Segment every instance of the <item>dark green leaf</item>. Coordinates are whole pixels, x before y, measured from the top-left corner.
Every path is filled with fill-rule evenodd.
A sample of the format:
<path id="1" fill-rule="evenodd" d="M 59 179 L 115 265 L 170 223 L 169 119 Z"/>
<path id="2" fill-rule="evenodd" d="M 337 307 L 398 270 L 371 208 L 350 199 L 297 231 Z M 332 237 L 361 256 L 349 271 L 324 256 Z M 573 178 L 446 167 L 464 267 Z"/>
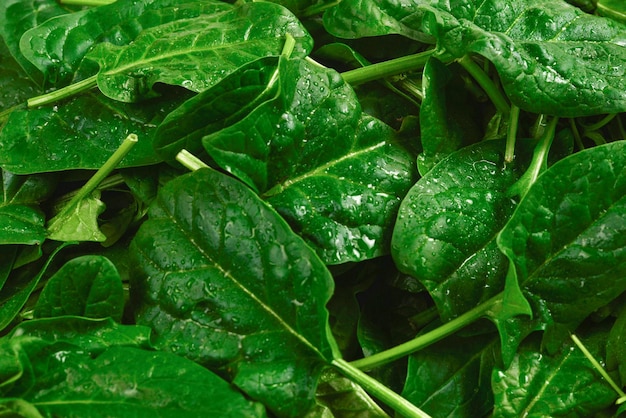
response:
<path id="1" fill-rule="evenodd" d="M 41 73 L 45 74 L 47 82 L 57 86 L 67 85 L 74 79 L 82 79 L 97 73 L 97 67 L 85 65 L 76 76 L 85 55 L 98 43 L 108 43 L 118 46 L 126 45 L 133 41 L 143 30 L 178 20 L 192 18 L 207 14 L 220 13 L 232 9 L 231 5 L 215 0 L 119 0 L 105 6 L 86 9 L 81 11 L 56 17 L 24 33 L 19 44 L 24 55 Z"/>
<path id="2" fill-rule="evenodd" d="M 18 245 L 0 245 L 0 289 L 2 289 L 10 273 L 13 268 L 17 255 L 18 249 Z"/>
<path id="3" fill-rule="evenodd" d="M 114 265 L 105 257 L 93 255 L 79 257 L 72 260 L 63 265 L 49 280 L 43 290 L 35 307 L 34 313 L 35 317 L 50 317 L 68 315 L 84 316 L 90 318 L 101 318 L 110 317 L 119 322 L 122 318 L 124 307 L 124 295 L 121 278 Z"/>
<path id="4" fill-rule="evenodd" d="M 20 174 L 77 169 L 99 169 L 107 159 L 130 133 L 135 133 L 139 138 L 138 144 L 121 163 L 119 167 L 143 166 L 161 161 L 154 153 L 151 140 L 156 127 L 170 111 L 180 104 L 187 96 L 171 92 L 162 100 L 155 100 L 138 104 L 126 104 L 117 102 L 96 93 L 88 93 L 74 98 L 57 106 L 26 110 L 21 110 L 12 112 L 7 123 L 0 132 L 0 165 L 7 170 Z"/>
<path id="5" fill-rule="evenodd" d="M 132 250 L 137 254 L 139 270 L 133 277 L 134 298 L 136 302 L 138 323 L 148 324 L 155 330 L 157 346 L 191 358 L 213 369 L 220 369 L 253 398 L 261 400 L 281 416 L 300 416 L 311 406 L 317 379 L 323 365 L 334 357 L 333 342 L 328 329 L 328 313 L 324 307 L 332 292 L 332 278 L 320 260 L 277 214 L 240 182 L 209 169 L 202 169 L 171 181 L 161 190 L 149 213 L 150 219 L 143 224 L 132 243 Z"/>
<path id="6" fill-rule="evenodd" d="M 42 93 L 40 88 L 29 78 L 24 71 L 10 54 L 4 41 L 0 40 L 0 110 L 5 110 L 23 103 L 29 98 L 36 96 Z"/>
<path id="7" fill-rule="evenodd" d="M 493 407 L 493 396 L 491 388 L 491 371 L 499 360 L 499 339 L 490 334 L 476 337 L 450 337 L 409 357 L 407 379 L 402 395 L 421 409 L 433 416 L 458 417 L 466 417 L 470 418 L 485 416 Z"/>
<path id="8" fill-rule="evenodd" d="M 133 102 L 157 94 L 151 89 L 156 82 L 182 86 L 196 92 L 205 90 L 239 67 L 260 57 L 281 54 L 286 34 L 291 34 L 297 41 L 293 56 L 305 56 L 312 46 L 312 40 L 297 18 L 286 9 L 271 3 L 260 2 L 244 4 L 230 11 L 172 22 L 143 31 L 132 44 L 125 47 L 117 47 L 111 44 L 99 44 L 86 57 L 99 63 L 98 86 L 105 95 L 120 101 Z"/>
<path id="9" fill-rule="evenodd" d="M 21 38 L 24 32 L 37 26 L 50 18 L 67 13 L 67 11 L 60 6 L 57 1 L 51 0 L 5 0 L 0 3 L 0 35 L 4 40 L 14 58 L 27 73 L 30 78 L 40 85 L 43 84 L 44 78 L 42 73 L 29 61 L 22 54 L 19 47 Z"/>
<path id="10" fill-rule="evenodd" d="M 509 343 L 518 342 L 527 334 L 519 332 L 519 327 L 526 329 L 526 333 L 534 329 L 546 330 L 546 344 L 553 349 L 561 333 L 574 330 L 588 315 L 607 304 L 626 290 L 626 141 L 620 141 L 576 153 L 556 163 L 537 179 L 518 206 L 514 214 L 498 236 L 498 246 L 514 266 L 514 271 L 521 289 L 533 307 L 534 319 L 511 318 L 500 331 L 510 336 Z"/>
<path id="11" fill-rule="evenodd" d="M 539 416 L 582 418 L 590 417 L 614 403 L 617 396 L 610 386 L 599 374 L 580 350 L 570 341 L 564 341 L 559 351 L 552 355 L 540 351 L 540 338 L 529 338 L 520 347 L 510 366 L 505 369 L 496 368 L 493 372 L 492 383 L 495 399 L 494 417 L 504 418 L 508 417 Z M 605 331 L 597 331 L 592 335 L 581 339 L 589 351 L 598 359 L 603 357 L 604 345 L 607 336 Z"/>
<path id="12" fill-rule="evenodd" d="M 607 344 L 606 366 L 609 371 L 617 369 L 622 383 L 621 387 L 625 387 L 626 377 L 626 309 L 622 309 L 610 332 Z"/>
<path id="13" fill-rule="evenodd" d="M 457 151 L 442 161 L 421 178 L 409 192 L 400 207 L 392 241 L 392 253 L 399 269 L 417 278 L 427 289 L 435 300 L 441 316 L 447 320 L 467 311 L 502 291 L 507 271 L 507 260 L 500 252 L 496 243 L 496 236 L 513 212 L 516 203 L 505 193 L 521 174 L 525 158 L 520 145 L 520 153 L 515 164 L 505 165 L 504 160 L 504 141 L 486 141 Z"/>

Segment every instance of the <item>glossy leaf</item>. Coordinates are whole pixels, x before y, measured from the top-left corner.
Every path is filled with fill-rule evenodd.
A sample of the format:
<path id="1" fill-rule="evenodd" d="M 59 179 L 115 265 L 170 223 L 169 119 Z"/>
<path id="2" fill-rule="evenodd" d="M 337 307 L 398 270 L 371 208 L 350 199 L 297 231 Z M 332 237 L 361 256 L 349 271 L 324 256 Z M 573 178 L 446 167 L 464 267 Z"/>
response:
<path id="1" fill-rule="evenodd" d="M 143 30 L 178 20 L 197 17 L 201 15 L 219 13 L 232 9 L 232 5 L 214 0 L 146 0 L 134 1 L 128 0 L 119 0 L 101 7 L 91 8 L 50 19 L 24 33 L 19 43 L 22 54 L 45 75 L 47 82 L 56 86 L 68 85 L 73 79 L 82 79 L 95 74 L 99 68 L 82 63 L 84 56 L 98 43 L 108 43 L 118 46 L 129 45 Z"/>
<path id="2" fill-rule="evenodd" d="M 66 315 L 73 315 L 91 318 L 101 318 L 110 317 L 119 322 L 122 318 L 124 307 L 124 293 L 120 276 L 114 265 L 105 257 L 92 255 L 75 258 L 63 265 L 48 281 L 42 291 L 34 310 L 35 317 L 50 317 Z"/>
<path id="3" fill-rule="evenodd" d="M 474 337 L 450 337 L 410 356 L 408 365 L 407 378 L 402 394 L 407 399 L 432 416 L 461 417 L 471 418 L 486 415 L 493 407 L 493 396 L 491 388 L 491 374 L 493 367 L 499 362 L 499 339 L 491 334 Z"/>
<path id="4" fill-rule="evenodd" d="M 30 78 L 40 85 L 42 85 L 44 80 L 43 74 L 29 61 L 22 54 L 19 47 L 21 37 L 26 31 L 35 27 L 53 17 L 67 13 L 67 10 L 60 6 L 58 2 L 54 0 L 8 0 L 0 2 L 0 34 L 6 43 L 13 57 L 27 73 Z"/>
<path id="5" fill-rule="evenodd" d="M 611 405 L 617 396 L 610 386 L 597 372 L 581 351 L 571 342 L 565 342 L 558 352 L 552 355 L 542 352 L 540 348 L 540 338 L 529 338 L 519 349 L 510 366 L 506 369 L 496 368 L 491 376 L 495 400 L 494 417 L 546 416 L 589 417 Z M 602 358 L 603 342 L 606 337 L 605 332 L 597 332 L 583 340 L 585 347 L 597 358 Z"/>
<path id="6" fill-rule="evenodd" d="M 389 233 L 399 202 L 415 179 L 414 157 L 396 142 L 393 131 L 380 121 L 362 113 L 355 94 L 336 72 L 321 68 L 305 60 L 280 60 L 277 70 L 268 60 L 258 61 L 240 70 L 215 87 L 194 98 L 169 116 L 159 129 L 155 143 L 169 153 L 181 147 L 194 144 L 201 136 L 204 147 L 213 160 L 259 192 L 318 253 L 328 265 L 373 258 L 388 252 Z"/>
<path id="7" fill-rule="evenodd" d="M 623 67 L 614 63 L 626 60 L 624 45 L 626 27 L 610 19 L 590 15 L 560 0 L 491 0 L 431 1 L 421 0 L 410 3 L 398 0 L 360 0 L 356 2 L 343 2 L 325 18 L 326 28 L 340 27 L 344 21 L 372 30 L 374 35 L 392 32 L 415 38 L 417 33 L 425 33 L 436 38 L 438 50 L 445 56 L 459 58 L 469 54 L 478 54 L 490 60 L 496 68 L 508 97 L 521 108 L 531 112 L 570 117 L 619 112 L 626 111 L 626 80 Z M 370 24 L 371 20 L 379 20 L 391 29 L 381 30 L 379 25 Z M 359 20 L 359 13 L 366 17 Z"/>
<path id="8" fill-rule="evenodd" d="M 11 398 L 22 398 L 34 406 L 46 416 L 100 416 L 103 411 L 113 416 L 137 416 L 158 408 L 159 416 L 172 417 L 190 414 L 199 414 L 205 416 L 260 417 L 265 416 L 262 406 L 251 403 L 225 381 L 197 364 L 169 353 L 143 350 L 138 348 L 118 346 L 104 347 L 96 354 L 90 353 L 80 346 L 65 342 L 47 342 L 31 336 L 22 335 L 12 338 L 9 342 L 18 353 L 26 371 L 16 383 L 4 396 Z"/>
<path id="9" fill-rule="evenodd" d="M 513 272 L 524 294 L 532 305 L 535 316 L 532 320 L 517 318 L 512 319 L 500 329 L 514 341 L 518 341 L 525 336 L 519 332 L 519 328 L 546 330 L 546 345 L 553 349 L 558 342 L 559 336 L 575 329 L 588 315 L 626 291 L 626 141 L 619 141 L 576 153 L 556 163 L 540 176 L 521 201 L 512 217 L 500 233 L 497 240 L 498 246 L 514 266 Z"/>
<path id="10" fill-rule="evenodd" d="M 0 110 L 5 110 L 25 102 L 28 98 L 36 96 L 42 93 L 41 88 L 29 78 L 25 72 L 11 55 L 4 41 L 0 40 Z"/>
<path id="11" fill-rule="evenodd" d="M 436 302 L 440 315 L 447 320 L 464 313 L 502 291 L 508 263 L 497 247 L 496 236 L 513 212 L 516 202 L 507 196 L 507 190 L 521 175 L 525 158 L 521 146 L 516 165 L 504 165 L 504 141 L 488 141 L 464 148 L 450 155 L 433 168 L 413 186 L 401 204 L 392 240 L 392 254 L 400 270 L 417 278 L 426 288 Z"/>
<path id="12" fill-rule="evenodd" d="M 117 149 L 128 134 L 135 133 L 139 138 L 138 144 L 121 163 L 120 167 L 141 166 L 160 162 L 152 147 L 151 139 L 156 127 L 170 111 L 180 104 L 186 96 L 173 93 L 167 93 L 166 100 L 155 100 L 138 104 L 126 104 L 114 101 L 96 93 L 88 93 L 71 99 L 57 106 L 26 110 L 20 110 L 12 112 L 6 124 L 0 132 L 0 165 L 7 170 L 20 174 L 79 169 L 99 169 L 109 156 Z"/>
<path id="13" fill-rule="evenodd" d="M 329 333 L 325 306 L 332 292 L 332 278 L 320 260 L 277 214 L 240 182 L 209 169 L 202 169 L 171 181 L 160 192 L 149 213 L 149 220 L 143 223 L 132 244 L 140 270 L 132 275 L 137 323 L 150 325 L 155 331 L 155 345 L 188 357 L 212 369 L 219 369 L 251 397 L 262 401 L 281 416 L 300 416 L 311 406 L 318 377 L 322 366 L 334 357 L 332 338 Z"/>
<path id="14" fill-rule="evenodd" d="M 157 95 L 152 89 L 157 82 L 181 86 L 196 92 L 205 90 L 241 66 L 263 56 L 280 54 L 285 42 L 285 35 L 289 32 L 297 41 L 293 56 L 304 56 L 311 48 L 311 38 L 298 20 L 286 8 L 270 3 L 261 2 L 244 4 L 229 11 L 174 22 L 143 31 L 131 44 L 125 47 L 116 47 L 111 44 L 99 44 L 86 56 L 100 65 L 97 80 L 98 86 L 105 95 L 120 101 L 131 102 Z"/>

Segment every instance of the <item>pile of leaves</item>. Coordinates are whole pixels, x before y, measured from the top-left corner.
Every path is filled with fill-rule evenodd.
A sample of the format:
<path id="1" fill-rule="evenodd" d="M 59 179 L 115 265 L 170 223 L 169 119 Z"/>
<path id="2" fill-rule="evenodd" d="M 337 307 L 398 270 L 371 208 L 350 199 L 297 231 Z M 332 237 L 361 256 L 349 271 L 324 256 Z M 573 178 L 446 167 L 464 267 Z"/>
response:
<path id="1" fill-rule="evenodd" d="M 3 0 L 0 5 L 0 185 L 0 416 L 392 417 L 614 416 L 625 410 L 626 332 L 626 9 L 621 1 L 503 0 L 274 0 L 270 2 L 201 0 L 129 0 L 105 1 Z"/>

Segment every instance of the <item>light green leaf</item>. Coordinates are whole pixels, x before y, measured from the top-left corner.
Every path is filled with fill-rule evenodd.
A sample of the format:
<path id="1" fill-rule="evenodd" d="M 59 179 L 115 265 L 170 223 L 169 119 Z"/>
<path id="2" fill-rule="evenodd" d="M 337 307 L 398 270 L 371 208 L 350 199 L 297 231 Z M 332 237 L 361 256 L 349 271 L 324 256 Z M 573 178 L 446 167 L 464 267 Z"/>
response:
<path id="1" fill-rule="evenodd" d="M 105 95 L 120 101 L 131 102 L 157 95 L 152 89 L 157 82 L 181 86 L 196 92 L 205 90 L 241 66 L 263 56 L 281 54 L 286 34 L 291 34 L 297 41 L 294 56 L 305 56 L 312 47 L 312 40 L 297 18 L 286 9 L 276 4 L 261 2 L 244 4 L 230 11 L 172 22 L 143 31 L 132 44 L 125 47 L 116 47 L 110 44 L 98 44 L 86 57 L 96 61 L 100 67 L 97 79 L 98 86 Z"/>
<path id="2" fill-rule="evenodd" d="M 160 348 L 183 355 L 226 375 L 252 398 L 260 400 L 280 416 L 300 416 L 312 406 L 317 379 L 323 366 L 334 358 L 335 346 L 328 328 L 328 313 L 325 307 L 333 290 L 332 277 L 315 253 L 292 231 L 281 217 L 239 181 L 210 169 L 202 169 L 170 181 L 161 189 L 149 212 L 149 220 L 144 222 L 134 238 L 131 248 L 137 258 L 137 271 L 131 276 L 138 323 L 151 326 L 155 332 L 155 344 Z"/>
<path id="3" fill-rule="evenodd" d="M 63 241 L 91 241 L 102 242 L 106 240 L 106 236 L 100 231 L 98 223 L 98 216 L 103 213 L 106 208 L 105 204 L 100 199 L 100 191 L 96 190 L 89 196 L 81 200 L 69 211 L 64 211 L 61 216 L 57 216 L 50 221 L 47 227 L 48 238 L 52 240 Z"/>
<path id="4" fill-rule="evenodd" d="M 34 316 L 39 318 L 69 315 L 83 316 L 90 318 L 101 318 L 110 317 L 119 322 L 121 321 L 124 309 L 124 293 L 120 276 L 116 268 L 106 257 L 94 255 L 89 255 L 75 258 L 64 264 L 48 281 L 43 289 L 35 307 Z"/>

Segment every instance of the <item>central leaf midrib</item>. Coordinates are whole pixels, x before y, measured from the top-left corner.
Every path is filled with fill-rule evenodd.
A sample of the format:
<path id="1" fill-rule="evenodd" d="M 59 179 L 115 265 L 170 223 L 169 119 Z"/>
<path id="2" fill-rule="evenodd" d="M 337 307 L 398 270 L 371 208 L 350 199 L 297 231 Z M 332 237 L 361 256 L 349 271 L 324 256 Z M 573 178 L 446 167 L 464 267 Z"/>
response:
<path id="1" fill-rule="evenodd" d="M 225 278 L 230 280 L 243 292 L 252 300 L 257 303 L 260 307 L 272 317 L 290 334 L 318 355 L 320 359 L 326 360 L 325 356 L 319 351 L 319 349 L 294 329 L 277 314 L 270 306 L 266 304 L 238 280 L 228 271 L 223 269 L 221 265 L 212 258 L 194 239 L 183 226 L 179 223 L 166 205 L 162 204 L 160 205 L 166 216 L 199 252 L 205 259 L 219 270 Z M 188 268 L 183 271 L 188 271 Z"/>

